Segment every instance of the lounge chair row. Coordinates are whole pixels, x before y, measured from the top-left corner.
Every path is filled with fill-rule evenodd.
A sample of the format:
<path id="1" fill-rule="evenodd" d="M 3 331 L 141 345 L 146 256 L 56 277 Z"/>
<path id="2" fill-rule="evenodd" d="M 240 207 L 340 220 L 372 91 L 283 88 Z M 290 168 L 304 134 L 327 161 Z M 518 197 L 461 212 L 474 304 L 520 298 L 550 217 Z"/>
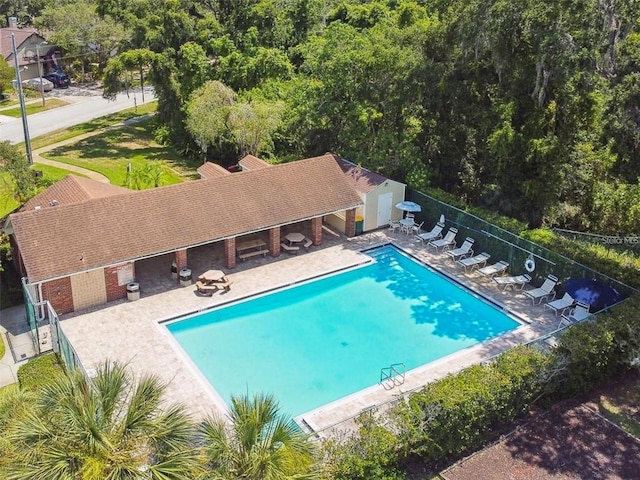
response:
<path id="1" fill-rule="evenodd" d="M 461 247 L 455 248 L 458 230 L 452 226 L 443 238 L 444 222 L 439 222 L 428 232 L 415 234 L 417 239 L 438 251 L 440 249 L 465 269 L 465 272 L 472 271 L 477 268 L 479 273 L 495 282 L 498 287 L 504 290 L 508 288 L 523 290 L 525 296 L 531 299 L 533 304 L 541 304 L 543 300 L 547 301 L 546 306 L 557 314 L 561 313 L 565 321 L 580 320 L 589 315 L 589 305 L 577 302 L 566 292 L 561 299 L 555 300 L 558 277 L 549 274 L 541 286 L 530 290 L 522 289 L 533 280 L 529 274 L 510 276 L 504 276 L 510 264 L 505 261 L 499 261 L 491 265 L 486 264 L 492 256 L 486 252 L 475 255 L 472 248 L 475 240 L 467 236 Z M 566 310 L 570 310 L 570 314 L 564 315 Z"/>

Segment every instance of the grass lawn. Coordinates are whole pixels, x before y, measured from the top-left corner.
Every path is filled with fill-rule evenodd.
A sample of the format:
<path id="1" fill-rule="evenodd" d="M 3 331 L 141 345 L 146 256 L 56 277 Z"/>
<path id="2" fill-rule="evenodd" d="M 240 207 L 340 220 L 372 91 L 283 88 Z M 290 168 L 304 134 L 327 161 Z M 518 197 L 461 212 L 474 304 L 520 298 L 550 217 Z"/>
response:
<path id="1" fill-rule="evenodd" d="M 85 123 L 79 124 L 69 128 L 60 130 L 31 139 L 32 148 L 36 149 L 56 143 L 100 129 L 110 127 L 123 122 L 129 119 L 155 112 L 157 108 L 157 102 L 153 101 L 139 106 L 136 108 L 131 108 L 102 117 L 93 120 Z"/>
<path id="2" fill-rule="evenodd" d="M 29 115 L 56 108 L 63 106 L 68 105 L 68 102 L 62 100 L 57 98 L 52 98 L 46 100 L 44 108 L 41 102 L 26 104 L 25 108 L 28 116 Z M 0 114 L 17 118 L 21 116 L 21 111 L 20 107 L 12 108 L 0 111 Z"/>
<path id="3" fill-rule="evenodd" d="M 190 161 L 181 157 L 173 147 L 160 145 L 153 139 L 153 123 L 151 119 L 132 125 L 119 127 L 108 130 L 96 135 L 82 139 L 73 144 L 58 147 L 44 154 L 46 158 L 92 170 L 104 174 L 113 185 L 127 186 L 127 167 L 130 163 L 133 171 L 139 170 L 154 162 L 159 162 L 163 167 L 164 172 L 160 185 L 169 185 L 196 178 L 195 165 Z"/>
<path id="4" fill-rule="evenodd" d="M 19 206 L 18 202 L 14 200 L 11 194 L 12 187 L 10 178 L 6 172 L 0 171 L 0 219 Z M 51 181 L 56 181 L 72 173 L 78 176 L 83 176 L 83 175 L 59 168 L 40 164 L 36 164 L 32 169 L 42 171 L 44 179 Z"/>
<path id="5" fill-rule="evenodd" d="M 14 200 L 13 196 L 11 194 L 13 184 L 11 178 L 8 173 L 4 171 L 0 171 L 0 218 L 2 218 L 7 214 L 12 211 L 19 206 L 18 202 Z"/>
<path id="6" fill-rule="evenodd" d="M 50 181 L 56 181 L 61 179 L 65 177 L 70 174 L 80 177 L 87 177 L 79 173 L 52 166 L 41 164 L 36 164 L 31 168 L 42 172 L 44 178 Z"/>

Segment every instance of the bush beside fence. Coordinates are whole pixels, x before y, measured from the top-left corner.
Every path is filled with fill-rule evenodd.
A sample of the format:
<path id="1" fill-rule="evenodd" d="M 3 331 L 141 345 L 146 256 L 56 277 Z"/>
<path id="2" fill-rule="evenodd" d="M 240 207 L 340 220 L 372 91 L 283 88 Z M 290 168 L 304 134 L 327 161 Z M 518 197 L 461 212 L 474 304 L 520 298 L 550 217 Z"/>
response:
<path id="1" fill-rule="evenodd" d="M 448 464 L 494 440 L 514 426 L 514 421 L 531 411 L 535 402 L 542 400 L 541 406 L 588 391 L 601 382 L 638 365 L 640 361 L 640 296 L 636 295 L 607 311 L 591 317 L 592 321 L 583 322 L 569 328 L 559 337 L 558 346 L 548 354 L 531 347 L 520 346 L 504 353 L 485 365 L 476 365 L 432 383 L 401 401 L 388 412 L 381 412 L 377 416 L 368 411 L 360 417 L 361 427 L 359 433 L 340 441 L 332 440 L 326 452 L 331 478 L 345 480 L 390 480 L 399 478 L 403 463 L 410 459 L 434 468 Z"/>

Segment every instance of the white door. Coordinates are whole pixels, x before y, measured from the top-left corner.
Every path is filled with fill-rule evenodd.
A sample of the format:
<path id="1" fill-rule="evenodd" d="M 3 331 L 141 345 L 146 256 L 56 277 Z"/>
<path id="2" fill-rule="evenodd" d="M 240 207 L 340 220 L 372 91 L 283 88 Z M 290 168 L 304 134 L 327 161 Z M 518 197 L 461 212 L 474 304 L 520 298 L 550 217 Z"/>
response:
<path id="1" fill-rule="evenodd" d="M 393 193 L 391 192 L 378 195 L 377 227 L 380 227 L 384 225 L 387 225 L 392 217 L 393 199 Z"/>

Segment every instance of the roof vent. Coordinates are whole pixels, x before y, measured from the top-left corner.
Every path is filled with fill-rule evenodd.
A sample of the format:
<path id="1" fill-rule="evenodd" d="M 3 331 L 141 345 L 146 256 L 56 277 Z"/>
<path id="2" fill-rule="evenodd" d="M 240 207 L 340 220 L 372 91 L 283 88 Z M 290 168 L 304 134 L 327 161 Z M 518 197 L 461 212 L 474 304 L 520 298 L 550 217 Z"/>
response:
<path id="1" fill-rule="evenodd" d="M 49 202 L 49 206 L 53 207 L 59 205 L 59 201 L 55 199 L 54 199 Z"/>
<path id="2" fill-rule="evenodd" d="M 8 24 L 9 28 L 11 28 L 16 29 L 18 25 L 17 24 L 17 17 L 13 16 L 12 16 L 8 18 Z"/>
<path id="3" fill-rule="evenodd" d="M 38 211 L 41 210 L 41 206 L 39 205 L 38 205 L 34 207 L 34 210 Z"/>

